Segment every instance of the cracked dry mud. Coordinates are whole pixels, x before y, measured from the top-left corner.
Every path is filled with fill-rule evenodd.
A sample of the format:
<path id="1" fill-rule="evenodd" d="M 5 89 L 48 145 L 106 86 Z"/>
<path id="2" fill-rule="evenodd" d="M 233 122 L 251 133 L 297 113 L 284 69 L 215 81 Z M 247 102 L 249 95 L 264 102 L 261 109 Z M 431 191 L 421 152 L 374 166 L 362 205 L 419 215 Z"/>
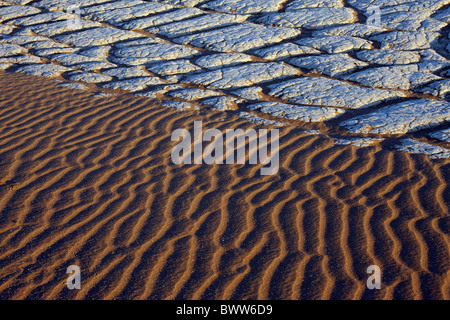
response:
<path id="1" fill-rule="evenodd" d="M 62 85 L 78 89 L 94 84 L 100 89 L 124 90 L 149 97 L 164 97 L 163 105 L 177 109 L 204 108 L 233 112 L 249 120 L 282 125 L 303 122 L 326 122 L 339 133 L 335 143 L 363 146 L 394 137 L 398 148 L 407 152 L 428 154 L 433 158 L 448 158 L 450 106 L 450 37 L 448 31 L 450 16 L 450 0 L 426 0 L 418 2 L 409 0 L 202 0 L 119 1 L 101 0 L 11 0 L 0 2 L 0 69 L 54 78 L 63 81 Z M 370 15 L 366 9 L 377 5 L 381 11 L 381 24 L 377 26 L 368 23 Z"/>

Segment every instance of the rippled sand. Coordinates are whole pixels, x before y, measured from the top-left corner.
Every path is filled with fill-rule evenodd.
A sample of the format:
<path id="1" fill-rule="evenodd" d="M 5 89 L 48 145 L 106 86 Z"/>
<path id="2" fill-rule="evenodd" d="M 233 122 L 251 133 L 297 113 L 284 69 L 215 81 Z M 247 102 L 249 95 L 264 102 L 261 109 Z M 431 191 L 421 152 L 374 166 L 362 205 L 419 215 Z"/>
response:
<path id="1" fill-rule="evenodd" d="M 194 120 L 202 120 L 205 128 L 259 128 L 239 117 L 221 112 L 188 111 L 180 112 L 160 106 L 157 101 L 119 93 L 108 96 L 95 96 L 95 90 L 78 91 L 60 87 L 48 79 L 0 72 L 0 299 L 331 299 L 450 299 L 450 275 L 449 160 L 431 160 L 425 156 L 389 150 L 389 145 L 379 144 L 366 148 L 335 145 L 327 134 L 310 134 L 292 124 L 280 129 L 280 169 L 277 175 L 261 177 L 258 165 L 173 165 L 170 159 L 172 131 L 178 128 L 192 129 Z M 373 264 L 380 266 L 382 273 L 382 290 L 366 289 L 367 267 Z M 66 268 L 74 264 L 81 266 L 82 290 L 68 290 Z"/>

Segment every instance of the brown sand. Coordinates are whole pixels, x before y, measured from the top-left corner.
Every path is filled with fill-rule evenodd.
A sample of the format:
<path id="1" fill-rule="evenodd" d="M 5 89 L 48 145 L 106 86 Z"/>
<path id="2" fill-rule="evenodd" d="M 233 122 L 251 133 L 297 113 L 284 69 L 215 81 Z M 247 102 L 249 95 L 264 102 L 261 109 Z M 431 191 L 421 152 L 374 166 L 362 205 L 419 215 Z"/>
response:
<path id="1" fill-rule="evenodd" d="M 194 120 L 202 120 L 205 128 L 229 129 L 257 127 L 235 116 L 219 112 L 203 111 L 179 112 L 158 106 L 151 100 L 122 94 L 106 97 L 93 97 L 93 92 L 64 89 L 46 79 L 1 72 L 0 80 L 0 299 L 9 299 L 382 299 L 450 299 L 450 229 L 449 202 L 450 161 L 433 161 L 424 156 L 392 151 L 380 145 L 364 149 L 348 146 L 334 146 L 327 135 L 307 135 L 293 125 L 280 130 L 280 169 L 278 175 L 261 177 L 258 166 L 228 165 L 173 165 L 170 159 L 172 130 L 179 128 L 192 129 Z M 366 289 L 367 267 L 373 264 L 379 265 L 383 273 L 382 290 Z M 80 265 L 82 274 L 82 290 L 68 290 L 66 268 L 73 264 Z"/>

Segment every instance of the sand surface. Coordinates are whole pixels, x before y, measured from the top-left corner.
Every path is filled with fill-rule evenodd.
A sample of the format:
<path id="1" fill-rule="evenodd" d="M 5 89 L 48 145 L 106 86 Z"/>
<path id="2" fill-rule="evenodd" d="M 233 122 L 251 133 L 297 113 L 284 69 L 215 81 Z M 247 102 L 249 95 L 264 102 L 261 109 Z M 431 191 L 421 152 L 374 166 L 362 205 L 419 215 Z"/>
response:
<path id="1" fill-rule="evenodd" d="M 450 299 L 450 229 L 449 202 L 450 160 L 432 160 L 426 156 L 391 150 L 388 142 L 365 148 L 335 145 L 324 127 L 321 134 L 310 135 L 296 124 L 280 128 L 280 170 L 276 176 L 260 176 L 259 166 L 237 165 L 174 165 L 170 159 L 172 131 L 178 128 L 192 129 L 194 120 L 202 120 L 205 128 L 259 128 L 236 115 L 221 112 L 179 111 L 159 106 L 157 101 L 122 93 L 96 97 L 94 91 L 79 91 L 60 87 L 49 79 L 1 72 L 0 81 L 0 299 Z M 366 289 L 367 267 L 374 264 L 380 266 L 382 273 L 382 290 Z M 82 290 L 68 290 L 66 268 L 74 264 L 80 266 L 82 274 Z"/>

